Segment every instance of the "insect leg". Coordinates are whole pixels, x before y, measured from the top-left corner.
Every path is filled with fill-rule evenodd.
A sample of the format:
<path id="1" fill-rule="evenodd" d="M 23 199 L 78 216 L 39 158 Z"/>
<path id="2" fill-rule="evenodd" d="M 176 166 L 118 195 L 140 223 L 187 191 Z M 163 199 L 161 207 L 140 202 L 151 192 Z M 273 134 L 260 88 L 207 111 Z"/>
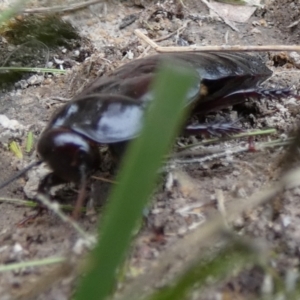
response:
<path id="1" fill-rule="evenodd" d="M 251 98 L 256 99 L 260 99 L 264 97 L 271 99 L 279 99 L 285 97 L 294 97 L 298 99 L 300 99 L 300 95 L 295 94 L 290 88 L 276 89 L 275 89 L 274 89 L 252 88 L 254 89 L 241 90 L 237 91 L 226 96 L 221 99 L 227 103 L 231 103 L 228 105 L 233 105 L 238 103 L 243 102 L 247 99 Z"/>
<path id="2" fill-rule="evenodd" d="M 299 100 L 300 100 L 300 95 L 295 94 L 290 88 L 286 88 L 282 89 L 258 89 L 255 94 L 254 97 L 256 96 L 257 98 L 266 97 L 272 99 L 278 99 L 282 97 L 293 97 Z"/>
<path id="3" fill-rule="evenodd" d="M 288 88 L 280 89 L 269 89 L 253 88 L 251 89 L 239 90 L 221 97 L 210 98 L 198 101 L 195 107 L 194 111 L 199 114 L 205 114 L 209 112 L 214 111 L 245 102 L 248 99 L 252 98 L 256 99 L 260 99 L 264 97 L 271 99 L 278 99 L 282 97 L 294 97 L 300 100 L 300 95 L 295 94 L 292 90 Z"/>

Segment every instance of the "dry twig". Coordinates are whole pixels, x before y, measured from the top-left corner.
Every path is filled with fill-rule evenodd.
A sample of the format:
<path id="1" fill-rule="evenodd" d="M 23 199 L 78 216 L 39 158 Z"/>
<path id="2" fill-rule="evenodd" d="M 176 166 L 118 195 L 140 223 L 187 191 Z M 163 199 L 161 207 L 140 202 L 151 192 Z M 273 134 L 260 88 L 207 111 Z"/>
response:
<path id="1" fill-rule="evenodd" d="M 186 22 L 183 26 L 179 27 L 176 31 L 172 32 L 169 34 L 161 37 L 154 40 L 155 43 L 158 42 L 165 40 L 171 37 L 176 34 L 179 35 L 185 30 L 190 22 L 188 22 L 190 21 Z M 148 52 L 151 48 L 151 46 L 147 46 L 147 47 L 143 52 L 138 58 L 144 57 Z"/>
<path id="2" fill-rule="evenodd" d="M 93 244 L 95 241 L 95 237 L 92 236 L 85 232 L 78 223 L 72 220 L 62 212 L 58 203 L 51 202 L 46 196 L 40 193 L 37 196 L 37 200 L 39 201 L 50 210 L 54 212 L 61 220 L 68 224 L 83 238 L 87 241 L 89 241 Z"/>
<path id="3" fill-rule="evenodd" d="M 212 46 L 193 46 L 195 45 L 184 47 L 174 46 L 168 47 L 164 47 L 157 45 L 157 43 L 148 37 L 141 31 L 141 30 L 137 29 L 134 31 L 137 36 L 143 40 L 148 44 L 155 50 L 158 52 L 226 52 L 252 52 L 275 51 L 300 51 L 300 46 L 296 45 L 275 45 L 253 46 L 230 45 Z"/>

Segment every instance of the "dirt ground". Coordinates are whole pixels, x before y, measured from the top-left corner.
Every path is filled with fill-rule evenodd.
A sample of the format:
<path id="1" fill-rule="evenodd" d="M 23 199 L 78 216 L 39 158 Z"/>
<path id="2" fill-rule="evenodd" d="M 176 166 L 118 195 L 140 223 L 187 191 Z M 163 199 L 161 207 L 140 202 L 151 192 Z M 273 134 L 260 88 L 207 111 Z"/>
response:
<path id="1" fill-rule="evenodd" d="M 259 8 L 247 22 L 235 24 L 239 31 L 235 31 L 218 18 L 210 16 L 206 5 L 198 0 L 186 0 L 185 6 L 164 0 L 157 4 L 152 1 L 125 1 L 114 3 L 97 4 L 85 9 L 64 15 L 64 19 L 69 20 L 85 38 L 79 46 L 69 50 L 63 47 L 48 59 L 56 64 L 60 59 L 67 70 L 66 75 L 47 76 L 30 84 L 17 83 L 13 89 L 3 88 L 0 100 L 0 114 L 18 122 L 14 129 L 1 129 L 0 136 L 1 147 L 0 182 L 13 175 L 19 169 L 34 161 L 36 153 L 32 151 L 20 160 L 7 149 L 7 143 L 13 138 L 24 147 L 27 131 L 32 131 L 36 141 L 53 112 L 95 78 L 133 59 L 145 56 L 155 52 L 134 34 L 135 28 L 144 29 L 152 40 L 175 34 L 159 42 L 160 46 L 182 45 L 219 45 L 224 44 L 235 45 L 298 44 L 300 29 L 298 24 L 300 1 L 269 1 L 265 8 Z M 198 163 L 182 163 L 185 158 L 197 157 L 195 153 L 184 156 L 177 156 L 158 188 L 149 207 L 148 218 L 136 239 L 128 270 L 128 278 L 132 279 L 141 274 L 146 273 L 149 267 L 161 254 L 166 252 L 185 235 L 207 222 L 216 209 L 216 203 L 220 190 L 225 200 L 225 207 L 238 198 L 243 198 L 245 202 L 253 194 L 269 184 L 277 181 L 281 173 L 279 162 L 285 152 L 284 148 L 278 147 L 263 151 L 236 153 Z M 32 222 L 23 226 L 16 225 L 34 210 L 23 205 L 2 201 L 0 205 L 0 265 L 56 256 L 81 255 L 86 251 L 80 244 L 80 236 L 53 213 L 45 213 Z M 238 217 L 232 224 L 237 233 L 253 238 L 262 238 L 273 252 L 272 263 L 277 275 L 285 278 L 291 270 L 299 269 L 300 234 L 298 227 L 300 220 L 299 187 L 279 195 L 278 205 L 265 205 Z M 299 119 L 299 104 L 292 98 L 255 100 L 212 115 L 207 119 L 225 116 L 242 116 L 241 126 L 247 129 L 275 128 L 278 132 L 268 137 L 257 137 L 256 143 L 287 136 Z M 60 280 L 47 289 L 40 282 L 37 290 L 36 283 L 39 278 L 52 271 L 52 266 L 23 268 L 17 272 L 0 273 L 0 299 L 70 299 L 76 280 L 75 272 L 56 275 Z M 221 283 L 213 290 L 209 289 L 200 295 L 195 292 L 190 299 L 243 299 L 258 298 L 268 274 L 259 268 L 251 268 Z M 297 66 L 288 53 L 277 54 L 273 53 L 260 53 L 275 75 L 264 85 L 269 88 L 289 87 L 297 92 L 300 75 Z M 1 197 L 24 199 L 33 198 L 38 181 L 49 171 L 43 166 L 14 182 L 0 192 Z M 98 207 L 104 203 L 111 184 L 94 182 L 91 196 Z M 95 233 L 98 218 L 93 212 L 79 219 L 80 225 L 89 233 Z M 97 175 L 112 179 L 111 162 L 107 149 L 104 145 L 101 150 L 105 160 Z M 73 204 L 76 199 L 76 188 L 68 186 L 58 192 L 58 199 L 64 198 L 64 203 Z M 224 151 L 248 143 L 247 138 L 207 147 L 206 152 L 216 148 Z M 187 139 L 178 138 L 177 146 L 196 141 L 194 136 Z M 158 286 L 164 278 L 157 278 Z M 134 21 L 126 26 L 125 20 Z"/>

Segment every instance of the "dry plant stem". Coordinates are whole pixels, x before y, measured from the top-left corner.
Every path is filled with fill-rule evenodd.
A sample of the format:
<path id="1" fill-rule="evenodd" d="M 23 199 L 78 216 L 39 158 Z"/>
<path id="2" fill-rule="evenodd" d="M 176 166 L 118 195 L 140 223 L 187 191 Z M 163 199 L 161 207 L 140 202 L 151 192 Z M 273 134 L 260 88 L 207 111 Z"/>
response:
<path id="1" fill-rule="evenodd" d="M 219 144 L 222 142 L 244 137 L 256 136 L 269 134 L 276 133 L 276 129 L 269 129 L 271 130 L 256 131 L 238 134 L 223 138 L 216 138 L 205 140 L 192 144 L 180 147 L 177 153 L 174 153 L 169 156 L 172 158 L 176 158 L 191 155 L 207 155 L 221 152 L 225 151 L 220 146 L 207 148 L 208 147 L 204 147 L 205 145 L 210 144 L 218 143 Z M 264 146 L 269 146 L 269 143 L 273 143 L 284 142 L 282 141 L 284 140 L 281 139 L 270 142 L 269 142 Z"/>
<path id="2" fill-rule="evenodd" d="M 37 13 L 46 13 L 61 12 L 59 13 L 65 12 L 69 12 L 77 10 L 82 9 L 91 5 L 103 2 L 103 0 L 90 0 L 92 1 L 80 2 L 82 3 L 69 4 L 66 6 L 59 6 L 45 7 L 29 9 L 25 9 L 24 8 L 23 13 L 30 13 L 28 14 Z"/>
<path id="3" fill-rule="evenodd" d="M 210 154 L 209 152 L 215 152 L 214 154 L 204 157 L 199 158 L 183 159 L 175 159 L 171 161 L 172 164 L 176 163 L 180 164 L 201 163 L 212 160 L 216 158 L 220 158 L 229 155 L 237 153 L 245 152 L 249 151 L 249 146 L 245 146 L 245 147 L 240 146 L 235 148 L 225 150 L 220 148 L 218 152 L 218 149 L 207 149 L 207 151 L 205 154 L 205 150 L 201 149 L 200 151 L 185 151 L 182 155 L 174 156 L 172 157 L 177 157 L 194 155 L 201 155 Z M 291 139 L 283 140 L 281 139 L 269 142 L 264 143 L 260 143 L 256 145 L 256 151 L 262 151 L 266 148 L 270 148 L 286 146 L 290 145 L 293 140 L 293 138 L 289 138 Z M 183 152 L 181 152 L 177 154 L 181 154 Z"/>
<path id="4" fill-rule="evenodd" d="M 178 35 L 184 31 L 187 27 L 190 22 L 189 20 L 188 22 L 187 22 L 182 26 L 180 27 L 175 31 L 165 36 L 163 36 L 154 40 L 154 42 L 159 42 L 167 39 L 171 37 L 176 34 Z"/>
<path id="5" fill-rule="evenodd" d="M 72 100 L 72 98 L 57 97 L 53 97 L 49 98 L 49 99 L 57 101 L 64 103 L 66 103 Z M 47 98 L 46 100 L 48 100 Z"/>
<path id="6" fill-rule="evenodd" d="M 239 138 L 254 136 L 265 135 L 270 134 L 274 134 L 277 132 L 276 129 L 268 129 L 264 130 L 258 130 L 240 133 L 239 134 L 231 135 L 227 137 L 217 138 L 206 139 L 200 142 L 184 146 L 179 149 L 179 151 L 185 151 L 185 150 L 194 148 L 200 146 L 207 145 L 205 144 L 219 143 L 223 141 L 227 141 Z"/>
<path id="7" fill-rule="evenodd" d="M 91 176 L 91 178 L 101 181 L 114 184 L 117 184 L 117 181 L 116 181 L 102 177 L 96 176 Z"/>
<path id="8" fill-rule="evenodd" d="M 76 230 L 81 236 L 82 237 L 86 240 L 91 240 L 91 236 L 82 229 L 79 225 L 79 224 L 72 220 L 63 213 L 60 208 L 58 204 L 50 201 L 49 200 L 46 196 L 42 194 L 38 194 L 37 196 L 37 200 L 38 200 L 50 210 L 54 212 L 61 220 L 68 224 Z"/>
<path id="9" fill-rule="evenodd" d="M 172 247 L 160 256 L 158 260 L 154 263 L 152 268 L 138 278 L 131 284 L 126 286 L 121 295 L 115 295 L 114 300 L 129 300 L 141 299 L 141 294 L 145 298 L 155 286 L 158 278 L 163 279 L 168 274 L 184 274 L 194 263 L 200 259 L 204 247 L 211 245 L 216 238 L 221 237 L 224 230 L 224 219 L 218 214 L 204 225 L 193 231 L 181 239 L 174 243 Z M 277 183 L 269 188 L 254 194 L 245 201 L 245 199 L 236 199 L 229 204 L 226 209 L 226 219 L 229 223 L 233 221 L 244 212 L 251 210 L 258 206 L 270 201 L 286 188 L 293 188 L 300 185 L 300 168 L 288 173 Z M 169 275 L 168 280 L 172 280 Z"/>
<path id="10" fill-rule="evenodd" d="M 220 148 L 209 149 L 205 150 L 206 149 L 200 149 L 199 151 L 195 151 L 187 150 L 181 155 L 181 151 L 178 156 L 172 156 L 173 159 L 161 169 L 161 172 L 168 172 L 181 165 L 198 163 L 199 164 L 204 162 L 234 154 L 236 153 L 247 152 L 249 151 L 249 146 L 244 147 L 240 146 L 235 148 L 225 150 Z M 290 145 L 295 138 L 290 138 L 286 140 L 279 139 L 274 141 L 264 143 L 256 144 L 256 151 L 262 151 L 266 148 L 283 147 Z M 181 159 L 178 157 L 185 156 L 197 156 L 197 155 L 202 157 L 191 158 L 187 159 Z M 204 157 L 202 156 L 207 155 Z"/>
<path id="11" fill-rule="evenodd" d="M 171 37 L 176 34 L 178 35 L 186 29 L 188 24 L 191 22 L 189 21 L 175 31 L 169 34 L 153 40 L 155 41 L 153 42 L 159 42 L 167 39 Z M 138 59 L 146 56 L 146 55 L 149 51 L 151 48 L 151 46 L 147 46 L 141 54 L 137 57 Z"/>
<path id="12" fill-rule="evenodd" d="M 245 147 L 240 146 L 238 147 L 225 150 L 227 151 L 222 150 L 222 152 L 199 158 L 181 159 L 175 159 L 171 161 L 171 164 L 187 164 L 202 163 L 206 161 L 210 161 L 214 159 L 224 157 L 230 155 L 249 151 L 249 146 L 245 146 Z"/>
<path id="13" fill-rule="evenodd" d="M 300 51 L 300 46 L 292 45 L 275 45 L 253 46 L 246 46 L 236 45 L 228 46 L 230 45 L 214 46 L 195 46 L 179 47 L 175 46 L 167 47 L 162 47 L 158 45 L 144 34 L 143 34 L 141 30 L 137 29 L 134 31 L 137 36 L 143 40 L 148 44 L 155 50 L 158 52 L 252 52 L 275 51 Z"/>
<path id="14" fill-rule="evenodd" d="M 175 31 L 165 36 L 163 36 L 154 40 L 156 42 L 162 41 L 167 39 L 171 37 L 176 34 L 178 34 L 178 35 L 182 32 L 183 32 L 185 28 L 186 28 L 189 23 L 189 21 L 181 27 L 179 28 Z M 138 56 L 138 58 L 142 58 L 143 57 L 148 53 L 151 48 L 151 46 L 147 46 L 145 50 Z"/>

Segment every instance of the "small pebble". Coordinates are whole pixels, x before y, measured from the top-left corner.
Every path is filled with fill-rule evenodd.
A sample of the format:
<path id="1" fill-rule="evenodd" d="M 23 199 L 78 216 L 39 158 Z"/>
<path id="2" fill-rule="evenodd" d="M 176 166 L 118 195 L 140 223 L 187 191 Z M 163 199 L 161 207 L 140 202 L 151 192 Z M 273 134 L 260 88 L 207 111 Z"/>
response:
<path id="1" fill-rule="evenodd" d="M 15 87 L 18 88 L 24 89 L 28 87 L 28 84 L 26 80 L 21 80 L 15 83 Z"/>
<path id="2" fill-rule="evenodd" d="M 40 75 L 32 75 L 31 77 L 27 79 L 28 86 L 29 85 L 37 85 L 41 83 L 44 79 L 44 76 Z"/>
<path id="3" fill-rule="evenodd" d="M 23 247 L 18 243 L 16 243 L 13 247 L 13 252 L 17 254 L 22 252 L 23 251 Z"/>

